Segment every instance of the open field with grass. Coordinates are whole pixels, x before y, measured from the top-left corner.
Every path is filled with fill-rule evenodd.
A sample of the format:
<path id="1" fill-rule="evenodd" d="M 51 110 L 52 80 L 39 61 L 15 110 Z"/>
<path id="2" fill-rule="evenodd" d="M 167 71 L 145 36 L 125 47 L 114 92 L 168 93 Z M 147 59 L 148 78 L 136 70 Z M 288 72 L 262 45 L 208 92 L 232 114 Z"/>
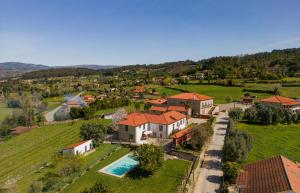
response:
<path id="1" fill-rule="evenodd" d="M 165 161 L 163 167 L 161 168 L 152 176 L 144 178 L 143 177 L 139 178 L 129 177 L 120 178 L 104 174 L 98 172 L 98 170 L 126 154 L 130 151 L 126 148 L 122 148 L 114 153 L 107 159 L 101 162 L 74 183 L 66 188 L 62 193 L 78 193 L 88 187 L 91 187 L 95 182 L 99 181 L 105 185 L 109 187 L 114 191 L 120 193 L 138 193 L 142 192 L 161 193 L 167 193 L 176 192 L 176 189 L 181 180 L 182 175 L 184 174 L 189 165 L 189 162 L 180 160 L 169 160 Z"/>
<path id="2" fill-rule="evenodd" d="M 88 121 L 79 121 L 72 123 L 67 123 L 43 126 L 39 128 L 34 129 L 29 132 L 12 138 L 0 144 L 0 185 L 4 182 L 9 178 L 16 178 L 21 179 L 28 176 L 37 169 L 44 163 L 48 161 L 52 158 L 53 154 L 58 151 L 70 144 L 80 141 L 79 129 L 82 123 Z M 104 124 L 110 122 L 109 120 L 101 120 Z M 92 120 L 88 122 L 99 122 L 99 120 Z"/>
<path id="3" fill-rule="evenodd" d="M 13 109 L 12 108 L 8 108 L 6 104 L 3 102 L 1 102 L 0 105 L 0 122 L 2 122 L 6 116 L 8 116 L 12 113 Z"/>
<path id="4" fill-rule="evenodd" d="M 98 160 L 102 158 L 111 152 L 118 147 L 118 145 L 106 144 L 102 144 L 93 152 L 82 158 L 82 169 L 84 170 L 88 168 L 89 166 L 93 164 Z M 38 170 L 38 172 L 34 172 L 30 175 L 26 176 L 26 178 L 22 179 L 17 185 L 18 188 L 21 193 L 23 193 L 27 192 L 30 185 L 33 181 L 38 179 L 42 177 L 48 172 L 55 172 L 55 168 L 53 171 L 53 168 L 49 168 L 45 167 L 45 168 Z"/>
<path id="5" fill-rule="evenodd" d="M 283 124 L 266 126 L 262 125 L 251 125 L 243 123 L 239 123 L 237 126 L 240 130 L 248 132 L 253 138 L 253 147 L 246 162 L 250 162 L 266 158 L 273 156 L 280 155 L 286 156 L 292 160 L 300 162 L 300 141 L 299 143 L 300 135 L 300 124 L 295 124 L 287 125 Z"/>
<path id="6" fill-rule="evenodd" d="M 233 100 L 240 100 L 243 95 L 246 92 L 243 92 L 244 87 L 232 87 L 213 85 L 202 85 L 196 84 L 194 85 L 188 84 L 186 85 L 175 85 L 171 87 L 176 88 L 188 91 L 189 92 L 194 92 L 203 94 L 208 95 L 214 97 L 215 103 L 219 104 L 224 103 L 226 103 L 225 97 L 231 96 Z M 251 93 L 250 91 L 251 94 L 256 96 L 259 98 L 270 96 L 269 94 L 265 93 Z"/>
<path id="7" fill-rule="evenodd" d="M 43 100 L 48 103 L 47 111 L 49 111 L 59 106 L 64 102 L 65 98 L 64 96 L 59 96 L 55 97 L 49 97 Z"/>

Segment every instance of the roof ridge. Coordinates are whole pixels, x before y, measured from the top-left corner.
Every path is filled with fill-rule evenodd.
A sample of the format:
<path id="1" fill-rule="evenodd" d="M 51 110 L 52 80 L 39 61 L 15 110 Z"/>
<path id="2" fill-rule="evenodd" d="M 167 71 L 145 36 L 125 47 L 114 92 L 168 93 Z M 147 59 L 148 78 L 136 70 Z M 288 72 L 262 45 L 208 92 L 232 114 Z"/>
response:
<path id="1" fill-rule="evenodd" d="M 284 163 L 283 158 L 288 159 L 284 157 L 285 156 L 279 155 L 281 163 L 284 169 L 284 172 L 287 178 L 288 183 L 290 190 L 294 190 L 292 189 L 292 185 L 291 185 L 289 176 L 287 172 L 287 168 L 286 168 Z"/>

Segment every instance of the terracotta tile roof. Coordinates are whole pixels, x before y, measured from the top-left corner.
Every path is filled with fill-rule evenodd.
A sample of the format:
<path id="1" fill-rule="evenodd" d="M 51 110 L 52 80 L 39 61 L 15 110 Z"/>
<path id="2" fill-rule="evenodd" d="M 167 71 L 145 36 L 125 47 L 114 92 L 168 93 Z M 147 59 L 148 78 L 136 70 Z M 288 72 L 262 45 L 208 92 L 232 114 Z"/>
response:
<path id="1" fill-rule="evenodd" d="M 85 140 L 87 141 L 83 141 L 73 144 L 72 144 L 66 147 L 65 149 L 72 149 L 85 143 L 91 141 L 89 140 Z"/>
<path id="2" fill-rule="evenodd" d="M 192 100 L 196 100 L 201 101 L 213 99 L 213 97 L 208 96 L 196 93 L 182 93 L 177 95 L 176 95 L 168 97 L 168 98 L 175 99 L 179 99 Z"/>
<path id="3" fill-rule="evenodd" d="M 169 112 L 168 112 L 158 115 L 143 113 L 133 113 L 129 115 L 123 120 L 118 122 L 117 124 L 121 125 L 138 126 L 147 123 L 166 124 L 171 124 L 184 118 L 186 118 L 186 115 L 180 113 L 175 111 L 171 111 Z"/>
<path id="4" fill-rule="evenodd" d="M 148 110 L 154 111 L 165 112 L 169 109 L 166 107 L 153 106 Z"/>
<path id="5" fill-rule="evenodd" d="M 184 129 L 177 132 L 171 136 L 173 139 L 177 139 L 186 135 L 187 134 L 192 132 L 192 127 L 188 127 Z"/>
<path id="6" fill-rule="evenodd" d="M 136 93 L 141 93 L 145 92 L 145 91 L 144 87 L 140 86 L 138 86 L 132 91 Z"/>
<path id="7" fill-rule="evenodd" d="M 274 103 L 278 103 L 282 105 L 296 105 L 300 104 L 300 102 L 297 101 L 293 99 L 285 97 L 279 96 L 275 96 L 271 97 L 260 100 L 260 102 Z"/>
<path id="8" fill-rule="evenodd" d="M 168 110 L 171 111 L 185 112 L 189 111 L 187 110 L 189 109 L 184 106 L 168 106 Z"/>
<path id="9" fill-rule="evenodd" d="M 244 171 L 240 172 L 237 178 L 236 185 L 241 188 L 242 193 L 276 193 L 286 191 L 295 191 L 296 193 L 300 192 L 300 167 L 295 163 L 282 156 L 278 156 L 255 162 L 244 166 Z"/>
<path id="10" fill-rule="evenodd" d="M 167 100 L 165 99 L 159 98 L 161 99 L 157 99 L 148 101 L 148 103 L 155 104 L 163 104 L 167 103 Z"/>
<path id="11" fill-rule="evenodd" d="M 118 122 L 117 124 L 124 125 L 136 126 L 144 124 L 148 122 L 147 118 L 146 118 L 145 114 L 141 113 L 132 113 L 128 115 L 125 119 Z"/>

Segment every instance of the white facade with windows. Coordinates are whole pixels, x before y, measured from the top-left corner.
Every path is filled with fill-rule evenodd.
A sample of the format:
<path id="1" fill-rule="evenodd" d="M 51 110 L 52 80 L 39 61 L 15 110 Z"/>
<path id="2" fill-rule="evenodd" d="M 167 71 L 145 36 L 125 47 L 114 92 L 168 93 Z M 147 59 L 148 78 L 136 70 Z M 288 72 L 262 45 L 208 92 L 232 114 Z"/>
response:
<path id="1" fill-rule="evenodd" d="M 92 140 L 88 140 L 86 141 L 80 142 L 76 144 L 73 144 L 64 149 L 63 150 L 63 154 L 69 154 L 78 155 L 82 155 L 86 153 L 87 152 L 91 151 L 93 148 L 93 142 Z"/>

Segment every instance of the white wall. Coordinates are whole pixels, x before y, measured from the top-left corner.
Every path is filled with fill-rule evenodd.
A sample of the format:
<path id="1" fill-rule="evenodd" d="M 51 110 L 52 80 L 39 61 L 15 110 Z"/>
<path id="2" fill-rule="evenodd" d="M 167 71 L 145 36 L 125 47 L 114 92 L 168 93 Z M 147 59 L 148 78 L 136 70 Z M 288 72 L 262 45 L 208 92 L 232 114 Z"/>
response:
<path id="1" fill-rule="evenodd" d="M 91 150 L 92 148 L 93 150 L 92 140 L 89 140 L 84 143 L 71 149 L 67 149 L 63 150 L 63 153 L 71 153 L 75 155 L 81 155 Z"/>

